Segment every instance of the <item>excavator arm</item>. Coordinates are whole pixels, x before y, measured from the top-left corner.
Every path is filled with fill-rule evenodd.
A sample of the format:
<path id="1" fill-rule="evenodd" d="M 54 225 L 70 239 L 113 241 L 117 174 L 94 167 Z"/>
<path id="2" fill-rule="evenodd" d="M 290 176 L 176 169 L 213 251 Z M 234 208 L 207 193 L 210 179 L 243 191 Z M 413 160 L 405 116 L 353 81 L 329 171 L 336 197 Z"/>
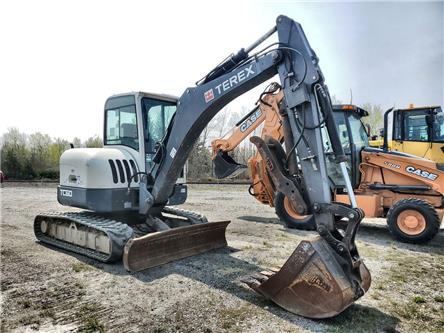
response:
<path id="1" fill-rule="evenodd" d="M 178 101 L 176 113 L 164 138 L 160 143 L 154 160 L 155 164 L 149 174 L 144 176 L 140 183 L 139 212 L 147 216 L 156 216 L 165 206 L 173 190 L 174 185 L 197 139 L 210 120 L 228 103 L 240 95 L 278 74 L 283 95 L 284 134 L 286 143 L 292 147 L 285 153 L 286 159 L 285 163 L 277 157 L 282 155 L 282 145 L 271 138 L 252 137 L 251 141 L 255 144 L 261 157 L 266 161 L 267 169 L 278 191 L 285 194 L 300 214 L 313 214 L 320 237 L 314 240 L 302 242 L 279 271 L 269 271 L 244 280 L 251 288 L 288 310 L 301 315 L 314 318 L 330 317 L 339 313 L 364 294 L 370 283 L 370 275 L 359 256 L 354 240 L 363 212 L 357 207 L 346 168 L 346 160 L 334 122 L 329 94 L 316 55 L 310 46 L 300 24 L 284 16 L 278 16 L 275 27 L 251 46 L 230 57 L 214 69 L 194 87 L 187 88 Z M 341 166 L 352 205 L 341 204 L 332 202 L 320 127 L 323 123 L 327 128 L 336 160 Z M 279 42 L 253 55 L 248 55 L 252 50 L 276 31 Z M 338 230 L 334 223 L 334 214 L 349 219 L 346 230 Z M 130 257 L 131 247 L 141 249 L 136 239 L 125 246 L 124 262 Z M 298 165 L 304 177 L 296 177 Z M 176 230 L 176 240 L 180 241 L 180 230 Z"/>

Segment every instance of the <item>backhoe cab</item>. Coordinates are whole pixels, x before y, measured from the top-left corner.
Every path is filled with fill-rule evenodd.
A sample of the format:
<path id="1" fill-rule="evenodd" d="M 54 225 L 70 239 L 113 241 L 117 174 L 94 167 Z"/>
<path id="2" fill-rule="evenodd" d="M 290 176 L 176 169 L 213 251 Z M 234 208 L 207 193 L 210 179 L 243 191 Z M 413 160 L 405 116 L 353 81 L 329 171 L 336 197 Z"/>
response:
<path id="1" fill-rule="evenodd" d="M 379 148 L 383 148 L 384 144 L 384 137 L 386 137 L 386 144 L 385 148 L 414 155 L 444 164 L 444 113 L 440 106 L 420 107 L 415 107 L 412 105 L 408 108 L 402 109 L 388 110 L 385 115 L 389 120 L 385 123 L 380 135 L 369 142 L 370 146 Z M 392 124 L 389 128 L 390 120 Z"/>

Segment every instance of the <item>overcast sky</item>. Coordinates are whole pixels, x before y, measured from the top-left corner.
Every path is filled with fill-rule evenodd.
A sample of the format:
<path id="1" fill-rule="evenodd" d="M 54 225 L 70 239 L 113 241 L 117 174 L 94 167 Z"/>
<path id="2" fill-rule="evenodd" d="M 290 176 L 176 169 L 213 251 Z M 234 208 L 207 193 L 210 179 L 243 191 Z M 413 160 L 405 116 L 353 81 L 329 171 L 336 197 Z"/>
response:
<path id="1" fill-rule="evenodd" d="M 249 45 L 273 26 L 277 15 L 284 14 L 301 23 L 312 47 L 316 52 L 331 92 L 344 102 L 349 102 L 351 89 L 355 105 L 369 102 L 387 108 L 393 106 L 404 107 L 411 103 L 418 105 L 444 104 L 444 2 L 308 2 L 272 1 L 268 2 L 220 1 L 213 2 L 171 1 L 25 1 L 2 1 L 0 8 L 0 90 L 1 108 L 0 133 L 13 126 L 27 133 L 39 131 L 71 140 L 76 136 L 85 139 L 90 136 L 102 133 L 104 100 L 112 94 L 131 91 L 147 91 L 181 95 L 187 86 L 191 86 L 230 53 Z M 253 105 L 263 86 L 230 104 L 231 109 Z"/>

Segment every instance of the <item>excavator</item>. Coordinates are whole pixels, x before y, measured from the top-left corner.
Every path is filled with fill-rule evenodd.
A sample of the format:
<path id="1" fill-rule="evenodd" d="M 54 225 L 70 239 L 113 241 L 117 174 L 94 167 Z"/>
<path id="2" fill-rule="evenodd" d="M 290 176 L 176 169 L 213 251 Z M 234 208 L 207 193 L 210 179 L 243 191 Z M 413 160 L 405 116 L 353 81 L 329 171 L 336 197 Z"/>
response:
<path id="1" fill-rule="evenodd" d="M 423 243 L 432 239 L 439 231 L 444 212 L 444 165 L 426 159 L 404 153 L 389 150 L 387 136 L 383 140 L 382 149 L 369 147 L 367 131 L 360 119 L 369 115 L 366 110 L 353 105 L 333 105 L 333 114 L 340 140 L 348 161 L 350 178 L 358 206 L 364 210 L 366 217 L 386 217 L 389 229 L 393 236 L 400 241 L 414 243 Z M 285 143 L 283 126 L 285 122 L 280 112 L 284 102 L 283 93 L 278 83 L 272 83 L 260 96 L 257 106 L 237 123 L 234 128 L 223 137 L 212 141 L 212 156 L 216 178 L 234 177 L 248 167 L 236 162 L 229 154 L 258 127 L 262 125 L 261 138 L 271 137 L 289 151 L 292 147 Z M 249 192 L 260 202 L 275 208 L 276 214 L 287 227 L 300 229 L 315 230 L 316 225 L 311 215 L 300 215 L 287 197 L 277 190 L 267 170 L 265 161 L 258 152 L 247 161 L 251 182 Z M 327 166 L 332 195 L 335 201 L 350 203 L 342 176 L 332 159 L 327 157 Z M 324 152 L 328 157 L 332 156 L 328 133 L 321 127 L 324 140 Z M 383 116 L 386 128 L 391 109 Z M 286 160 L 286 155 L 282 155 L 282 159 Z"/>
<path id="2" fill-rule="evenodd" d="M 288 166 L 282 163 L 282 150 L 272 137 L 252 138 L 278 191 L 286 195 L 299 214 L 313 214 L 319 236 L 311 240 L 302 241 L 281 268 L 253 274 L 242 280 L 253 290 L 290 312 L 309 318 L 328 318 L 340 313 L 369 290 L 371 278 L 355 244 L 355 237 L 364 214 L 357 206 L 347 171 L 347 158 L 343 150 L 333 118 L 330 97 L 316 54 L 312 49 L 300 24 L 285 16 L 279 16 L 274 27 L 251 45 L 228 57 L 179 97 L 148 93 L 131 93 L 112 96 L 105 103 L 104 148 L 68 149 L 60 158 L 60 182 L 57 193 L 58 202 L 63 205 L 82 208 L 84 212 L 39 214 L 34 221 L 34 234 L 40 242 L 105 262 L 121 261 L 128 271 L 139 271 L 218 248 L 226 246 L 225 231 L 230 221 L 210 222 L 202 215 L 172 207 L 185 200 L 187 189 L 178 180 L 195 143 L 207 124 L 225 105 L 240 95 L 277 75 L 279 79 L 285 101 L 280 112 L 287 114 L 284 129 L 285 142 L 299 147 L 288 154 Z M 330 190 L 321 130 L 324 123 L 331 139 L 332 156 L 346 182 L 351 204 L 333 202 Z M 253 53 L 256 48 L 276 32 L 279 40 Z M 349 220 L 346 228 L 340 229 L 334 223 L 335 215 Z"/>
<path id="3" fill-rule="evenodd" d="M 384 125 L 384 128 L 380 130 L 380 136 L 369 141 L 369 145 L 373 147 L 382 148 L 384 141 L 384 135 L 392 134 L 388 139 L 388 148 L 395 151 L 403 152 L 428 159 L 438 163 L 444 164 L 444 113 L 440 106 L 415 107 L 412 103 L 408 108 L 400 109 L 390 109 L 386 111 L 387 115 L 392 118 L 392 125 L 390 129 L 388 123 Z"/>

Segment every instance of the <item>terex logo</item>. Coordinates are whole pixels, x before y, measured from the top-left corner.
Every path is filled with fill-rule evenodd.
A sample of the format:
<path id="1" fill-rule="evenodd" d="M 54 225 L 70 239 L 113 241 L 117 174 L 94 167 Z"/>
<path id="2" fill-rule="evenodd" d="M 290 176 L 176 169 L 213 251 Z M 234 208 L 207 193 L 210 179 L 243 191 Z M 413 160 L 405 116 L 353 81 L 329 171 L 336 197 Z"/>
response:
<path id="1" fill-rule="evenodd" d="M 214 99 L 216 94 L 220 95 L 224 92 L 230 90 L 231 88 L 255 74 L 255 72 L 253 69 L 253 64 L 250 64 L 250 66 L 240 71 L 232 76 L 215 87 L 215 91 L 212 89 L 210 89 L 204 93 L 204 98 L 206 103 Z"/>
<path id="2" fill-rule="evenodd" d="M 251 74 L 252 75 L 256 73 L 252 70 L 253 65 L 252 63 L 249 67 L 244 69 L 236 74 L 232 76 L 228 79 L 222 82 L 222 83 L 215 87 L 219 95 L 223 92 L 224 92 L 230 89 L 234 86 L 248 78 Z"/>
<path id="3" fill-rule="evenodd" d="M 72 197 L 72 192 L 71 190 L 61 189 L 60 188 L 60 192 L 61 196 L 70 197 Z"/>

